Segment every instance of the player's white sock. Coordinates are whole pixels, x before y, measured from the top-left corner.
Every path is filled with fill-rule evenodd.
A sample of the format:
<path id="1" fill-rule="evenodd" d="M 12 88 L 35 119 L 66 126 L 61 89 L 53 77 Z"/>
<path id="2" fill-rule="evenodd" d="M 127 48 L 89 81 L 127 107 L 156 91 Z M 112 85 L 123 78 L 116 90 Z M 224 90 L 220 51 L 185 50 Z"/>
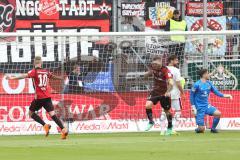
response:
<path id="1" fill-rule="evenodd" d="M 176 125 L 179 120 L 180 120 L 181 116 L 181 111 L 175 111 L 174 117 L 173 120 L 173 129 L 175 130 Z"/>
<path id="2" fill-rule="evenodd" d="M 165 135 L 164 134 L 166 130 L 165 121 L 166 123 L 166 116 L 165 112 L 162 112 L 160 118 L 160 123 L 161 131 L 161 135 Z"/>

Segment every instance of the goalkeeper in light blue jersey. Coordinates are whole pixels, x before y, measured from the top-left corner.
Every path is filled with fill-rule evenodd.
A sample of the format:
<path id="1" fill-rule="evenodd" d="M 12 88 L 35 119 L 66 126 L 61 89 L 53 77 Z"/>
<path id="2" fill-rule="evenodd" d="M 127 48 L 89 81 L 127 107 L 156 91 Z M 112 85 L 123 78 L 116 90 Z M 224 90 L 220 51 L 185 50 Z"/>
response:
<path id="1" fill-rule="evenodd" d="M 221 116 L 221 112 L 209 103 L 209 96 L 210 92 L 212 92 L 216 95 L 220 97 L 223 97 L 232 99 L 232 96 L 229 94 L 223 94 L 217 90 L 209 80 L 209 76 L 210 77 L 208 72 L 207 69 L 201 69 L 199 72 L 201 79 L 196 82 L 193 86 L 190 93 L 190 99 L 192 107 L 192 109 L 194 112 L 196 116 L 196 123 L 198 126 L 197 130 L 196 128 L 195 131 L 197 133 L 203 133 L 205 130 L 204 119 L 205 115 L 207 115 L 214 116 L 213 123 L 211 128 L 211 132 L 214 133 L 218 133 L 218 130 L 217 132 L 216 128 L 219 122 Z"/>

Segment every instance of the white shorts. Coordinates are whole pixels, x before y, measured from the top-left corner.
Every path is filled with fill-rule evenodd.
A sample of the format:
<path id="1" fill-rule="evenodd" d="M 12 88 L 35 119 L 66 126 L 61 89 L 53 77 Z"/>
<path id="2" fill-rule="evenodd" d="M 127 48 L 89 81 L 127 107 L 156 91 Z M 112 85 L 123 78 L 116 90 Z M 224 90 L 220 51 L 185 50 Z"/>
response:
<path id="1" fill-rule="evenodd" d="M 171 106 L 174 111 L 181 111 L 182 107 L 181 100 L 180 98 L 178 99 L 171 99 Z"/>

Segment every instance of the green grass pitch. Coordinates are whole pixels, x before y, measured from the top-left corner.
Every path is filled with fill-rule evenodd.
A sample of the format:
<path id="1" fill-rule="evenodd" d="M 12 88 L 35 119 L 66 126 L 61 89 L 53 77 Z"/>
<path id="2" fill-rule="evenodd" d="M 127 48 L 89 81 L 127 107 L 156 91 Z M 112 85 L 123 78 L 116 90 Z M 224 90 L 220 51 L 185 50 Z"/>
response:
<path id="1" fill-rule="evenodd" d="M 138 133 L 124 133 L 102 134 L 86 134 L 70 135 L 68 140 L 60 140 L 60 135 L 51 135 L 47 138 L 39 135 L 33 136 L 0 136 L 0 160 L 79 160 L 155 160 L 230 160 L 240 160 L 240 132 L 234 132 L 226 131 L 218 134 L 212 134 L 208 133 L 202 134 L 196 134 L 192 132 L 181 132 L 181 135 L 177 136 L 161 137 L 158 132 Z"/>

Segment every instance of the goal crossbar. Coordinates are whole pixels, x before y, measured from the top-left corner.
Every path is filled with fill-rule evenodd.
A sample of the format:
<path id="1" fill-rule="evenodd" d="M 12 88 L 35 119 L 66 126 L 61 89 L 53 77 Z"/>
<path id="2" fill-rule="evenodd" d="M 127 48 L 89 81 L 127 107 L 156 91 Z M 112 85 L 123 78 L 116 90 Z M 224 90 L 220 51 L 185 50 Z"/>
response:
<path id="1" fill-rule="evenodd" d="M 9 33 L 5 32 L 4 33 L 0 33 L 0 37 L 8 37 L 17 36 L 15 37 L 21 36 L 25 36 L 25 37 L 29 36 L 40 37 L 44 36 L 53 37 L 64 37 L 68 36 L 72 37 L 79 36 L 161 36 L 180 35 L 186 35 L 184 36 L 191 35 L 236 35 L 240 34 L 240 30 L 229 31 L 225 30 L 226 31 L 183 31 L 165 32 L 164 31 L 158 32 L 100 32 L 96 33 L 84 32 L 85 33 L 80 32 L 76 33 L 70 32 L 69 33 L 67 32 L 61 33 L 63 32 L 42 33 L 29 33 L 13 32 Z"/>

